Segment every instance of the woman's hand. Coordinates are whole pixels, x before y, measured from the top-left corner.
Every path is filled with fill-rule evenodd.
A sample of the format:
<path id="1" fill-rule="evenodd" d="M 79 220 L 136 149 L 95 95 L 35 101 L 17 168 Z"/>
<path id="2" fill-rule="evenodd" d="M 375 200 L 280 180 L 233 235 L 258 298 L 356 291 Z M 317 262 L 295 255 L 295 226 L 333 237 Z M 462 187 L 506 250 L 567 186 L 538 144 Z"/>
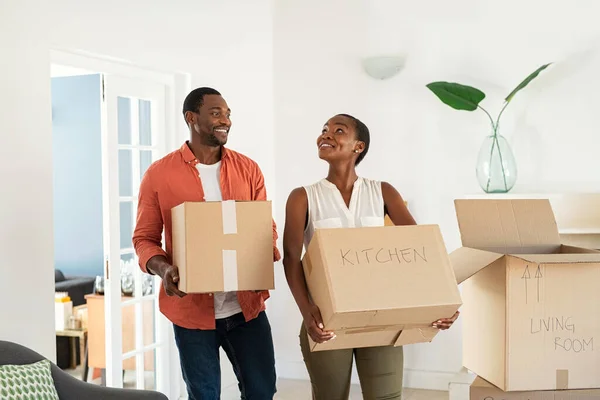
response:
<path id="1" fill-rule="evenodd" d="M 323 326 L 322 319 L 319 308 L 316 305 L 310 304 L 302 310 L 302 313 L 305 326 L 308 333 L 312 340 L 316 343 L 323 343 L 330 340 L 335 338 L 335 333 L 331 331 L 325 331 Z"/>
<path id="2" fill-rule="evenodd" d="M 441 330 L 445 330 L 449 329 L 456 320 L 460 314 L 458 310 L 451 318 L 444 318 L 436 321 L 432 323 L 432 326 L 437 328 Z"/>

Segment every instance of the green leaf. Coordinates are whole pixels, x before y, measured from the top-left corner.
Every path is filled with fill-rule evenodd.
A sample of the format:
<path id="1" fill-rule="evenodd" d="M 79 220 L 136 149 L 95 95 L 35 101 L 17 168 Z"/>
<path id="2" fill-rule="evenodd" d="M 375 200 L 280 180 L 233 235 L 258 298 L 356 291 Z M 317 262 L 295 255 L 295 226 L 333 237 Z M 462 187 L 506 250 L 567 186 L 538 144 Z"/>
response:
<path id="1" fill-rule="evenodd" d="M 472 111 L 476 110 L 480 102 L 485 98 L 485 94 L 478 89 L 468 86 L 456 83 L 444 82 L 434 82 L 427 85 L 428 88 L 444 103 L 457 110 L 463 110 Z"/>
<path id="2" fill-rule="evenodd" d="M 537 69 L 537 70 L 532 73 L 522 82 L 507 96 L 505 100 L 506 102 L 510 102 L 515 95 L 519 91 L 525 87 L 534 79 L 545 69 L 553 63 L 549 63 L 544 65 L 543 65 Z"/>

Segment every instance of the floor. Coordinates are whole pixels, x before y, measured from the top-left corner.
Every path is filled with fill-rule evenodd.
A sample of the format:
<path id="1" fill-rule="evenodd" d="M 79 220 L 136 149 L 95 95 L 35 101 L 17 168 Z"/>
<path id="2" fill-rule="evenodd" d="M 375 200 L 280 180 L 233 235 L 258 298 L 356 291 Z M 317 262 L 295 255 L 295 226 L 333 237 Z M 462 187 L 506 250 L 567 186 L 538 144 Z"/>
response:
<path id="1" fill-rule="evenodd" d="M 308 381 L 296 380 L 282 379 L 278 381 L 278 392 L 274 399 L 277 400 L 305 400 L 311 398 L 310 385 Z M 403 394 L 403 400 L 448 400 L 449 396 L 447 391 L 436 391 L 412 389 L 406 388 Z M 222 400 L 239 400 L 240 398 L 238 389 L 236 385 L 231 385 L 223 390 L 222 396 Z M 135 374 L 127 372 L 124 378 L 124 388 L 135 388 Z M 350 400 L 361 400 L 362 396 L 358 385 L 353 385 L 350 396 Z M 83 372 L 81 366 L 74 370 L 66 370 L 66 372 L 80 380 Z M 146 387 L 152 387 L 153 376 L 146 375 Z M 100 384 L 100 380 L 97 379 L 91 383 Z"/>
<path id="2" fill-rule="evenodd" d="M 311 399 L 310 383 L 308 381 L 296 380 L 287 380 L 283 379 L 278 381 L 278 392 L 275 397 L 276 400 L 307 400 Z M 405 388 L 403 395 L 403 400 L 448 400 L 449 396 L 447 391 L 437 391 L 421 390 Z M 222 400 L 239 400 L 239 393 L 237 387 L 234 386 L 229 388 L 222 393 Z M 350 400 L 359 400 L 363 399 L 359 385 L 353 385 L 350 396 Z"/>

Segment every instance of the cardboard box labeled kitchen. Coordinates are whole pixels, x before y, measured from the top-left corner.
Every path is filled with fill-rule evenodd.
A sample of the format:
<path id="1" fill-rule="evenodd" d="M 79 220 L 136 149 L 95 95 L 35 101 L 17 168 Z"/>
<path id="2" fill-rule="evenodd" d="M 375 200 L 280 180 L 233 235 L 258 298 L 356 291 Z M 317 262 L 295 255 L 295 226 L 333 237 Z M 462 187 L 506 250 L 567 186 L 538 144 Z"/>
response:
<path id="1" fill-rule="evenodd" d="M 451 258 L 458 281 L 464 281 L 461 292 L 464 304 L 461 313 L 463 333 L 463 364 L 467 368 L 504 391 L 522 391 L 600 388 L 600 314 L 597 309 L 600 302 L 600 253 L 593 250 L 561 245 L 555 219 L 548 200 L 457 200 L 455 204 L 463 247 L 453 252 Z"/>
<path id="2" fill-rule="evenodd" d="M 172 209 L 173 263 L 178 266 L 180 278 L 179 289 L 187 293 L 207 293 L 244 290 L 265 290 L 274 289 L 273 238 L 271 204 L 268 200 L 247 202 L 223 201 L 225 202 L 186 202 Z"/>
<path id="3" fill-rule="evenodd" d="M 340 229 L 317 229 L 302 261 L 310 294 L 314 302 L 320 309 L 325 328 L 336 332 L 337 338 L 322 344 L 311 343 L 311 351 L 391 345 L 399 345 L 431 341 L 438 331 L 431 323 L 440 318 L 451 317 L 462 304 L 453 270 L 438 226 L 433 225 L 397 226 Z"/>
<path id="4" fill-rule="evenodd" d="M 479 377 L 476 377 L 470 387 L 470 400 L 596 400 L 600 399 L 600 389 L 586 390 L 566 390 L 544 391 L 512 392 L 505 392 Z"/>

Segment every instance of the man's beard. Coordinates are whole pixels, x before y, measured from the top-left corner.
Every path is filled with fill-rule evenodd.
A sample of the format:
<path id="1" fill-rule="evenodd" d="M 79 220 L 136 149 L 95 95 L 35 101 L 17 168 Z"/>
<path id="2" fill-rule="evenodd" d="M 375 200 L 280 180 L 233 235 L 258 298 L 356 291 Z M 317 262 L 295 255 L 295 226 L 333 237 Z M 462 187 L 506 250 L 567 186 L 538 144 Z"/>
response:
<path id="1" fill-rule="evenodd" d="M 225 145 L 225 143 L 221 141 L 220 140 L 213 132 L 207 134 L 197 133 L 203 145 L 211 147 L 219 147 Z"/>
<path id="2" fill-rule="evenodd" d="M 212 147 L 218 147 L 223 145 L 226 143 L 223 143 L 218 139 L 214 133 L 210 133 L 210 134 L 206 136 L 206 142 L 205 144 Z"/>

